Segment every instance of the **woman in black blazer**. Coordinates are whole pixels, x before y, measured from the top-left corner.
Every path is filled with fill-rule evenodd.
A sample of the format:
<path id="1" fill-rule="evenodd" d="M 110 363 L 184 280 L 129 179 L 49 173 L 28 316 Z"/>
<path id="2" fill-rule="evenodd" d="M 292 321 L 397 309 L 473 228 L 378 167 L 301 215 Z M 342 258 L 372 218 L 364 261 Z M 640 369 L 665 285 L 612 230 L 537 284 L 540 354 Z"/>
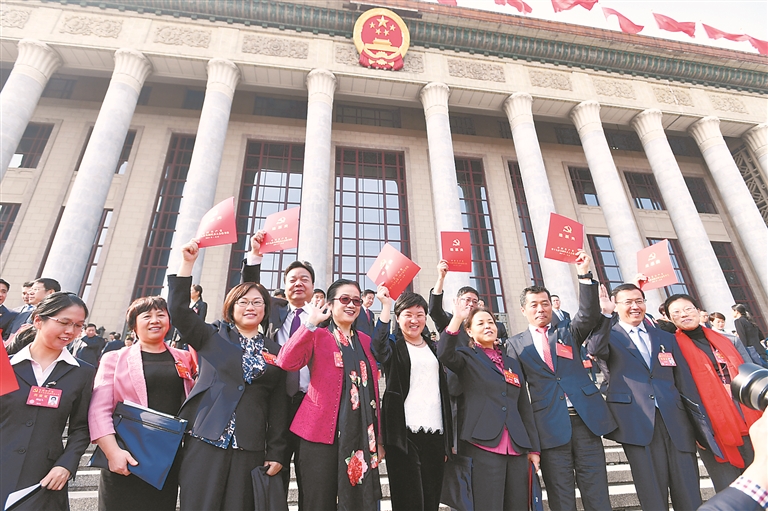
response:
<path id="1" fill-rule="evenodd" d="M 511 510 L 528 511 L 529 464 L 533 463 L 538 470 L 540 448 L 539 439 L 522 371 L 517 360 L 508 356 L 498 347 L 496 323 L 492 315 L 483 309 L 476 308 L 470 311 L 458 309 L 443 333 L 438 348 L 438 359 L 459 376 L 463 389 L 464 405 L 459 412 L 459 454 L 472 458 L 472 487 L 475 509 L 486 511 Z M 458 347 L 458 332 L 463 326 L 471 340 L 469 347 Z"/>
<path id="2" fill-rule="evenodd" d="M 199 252 L 196 239 L 182 247 L 182 261 L 178 274 L 169 276 L 169 307 L 173 325 L 181 333 L 181 341 L 193 347 L 198 352 L 199 378 L 178 414 L 189 421 L 190 430 L 184 441 L 180 476 L 180 510 L 254 510 L 254 501 L 251 471 L 260 466 L 268 466 L 267 475 L 274 476 L 280 472 L 285 449 L 287 440 L 287 396 L 285 392 L 285 372 L 276 365 L 275 360 L 280 346 L 260 333 L 268 326 L 270 298 L 267 290 L 258 283 L 243 283 L 230 290 L 224 301 L 223 322 L 208 325 L 190 307 L 191 271 Z"/>
<path id="3" fill-rule="evenodd" d="M 20 389 L 0 397 L 0 426 L 2 442 L 0 452 L 0 502 L 5 503 L 10 493 L 41 483 L 43 489 L 15 508 L 21 510 L 69 510 L 67 483 L 75 474 L 81 458 L 90 441 L 87 416 L 95 373 L 94 367 L 73 357 L 66 348 L 80 333 L 88 313 L 87 307 L 80 298 L 71 293 L 57 292 L 43 299 L 32 314 L 33 326 L 36 332 L 34 340 L 10 359 Z M 62 436 L 67 422 L 69 423 L 66 447 L 62 444 Z M 34 405 L 28 402 L 34 398 Z"/>
<path id="4" fill-rule="evenodd" d="M 193 284 L 190 289 L 190 308 L 199 316 L 205 321 L 207 314 L 207 303 L 203 301 L 202 295 L 203 289 L 201 285 L 197 284 Z"/>
<path id="5" fill-rule="evenodd" d="M 387 454 L 387 465 L 393 511 L 436 511 L 439 509 L 445 460 L 451 454 L 452 420 L 445 369 L 437 359 L 435 343 L 422 337 L 429 307 L 423 297 L 414 293 L 404 293 L 397 299 L 394 309 L 399 328 L 393 344 L 389 339 L 391 299 L 387 287 L 379 286 L 377 295 L 383 307 L 370 345 L 374 356 L 382 366 L 387 376 L 387 383 L 382 402 L 382 441 Z"/>

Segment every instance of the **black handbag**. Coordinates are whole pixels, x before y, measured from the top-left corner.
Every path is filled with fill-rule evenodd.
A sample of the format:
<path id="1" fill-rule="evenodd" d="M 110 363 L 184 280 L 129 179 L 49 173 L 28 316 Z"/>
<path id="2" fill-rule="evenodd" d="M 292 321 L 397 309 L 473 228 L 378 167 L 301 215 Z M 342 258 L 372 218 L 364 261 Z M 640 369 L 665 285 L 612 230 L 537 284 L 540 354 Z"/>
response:
<path id="1" fill-rule="evenodd" d="M 135 466 L 128 466 L 130 472 L 159 490 L 163 488 L 177 453 L 187 425 L 187 420 L 175 417 L 129 402 L 119 402 L 112 413 L 118 445 L 129 452 L 139 464 Z M 98 446 L 87 466 L 109 469 L 108 461 L 102 450 Z"/>
<path id="2" fill-rule="evenodd" d="M 692 401 L 685 396 L 681 395 L 682 400 L 689 417 L 696 439 L 701 446 L 711 451 L 716 457 L 723 458 L 722 452 L 715 439 L 713 429 L 709 418 L 700 405 Z"/>
<path id="3" fill-rule="evenodd" d="M 445 463 L 442 489 L 440 502 L 458 511 L 474 511 L 472 484 L 472 458 L 460 455 L 454 455 Z"/>

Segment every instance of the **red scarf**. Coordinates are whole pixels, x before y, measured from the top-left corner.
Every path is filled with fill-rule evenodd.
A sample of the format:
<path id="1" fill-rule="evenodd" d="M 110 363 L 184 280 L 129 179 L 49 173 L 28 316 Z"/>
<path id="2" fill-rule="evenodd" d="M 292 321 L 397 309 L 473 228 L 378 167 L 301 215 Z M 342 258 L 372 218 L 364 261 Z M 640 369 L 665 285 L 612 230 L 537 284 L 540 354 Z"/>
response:
<path id="1" fill-rule="evenodd" d="M 682 353 L 689 366 L 704 407 L 712 423 L 715 439 L 725 458 L 715 458 L 719 463 L 727 462 L 739 468 L 744 468 L 745 464 L 738 449 L 743 443 L 743 437 L 748 435 L 750 426 L 763 414 L 745 406 L 740 407 L 745 419 L 742 419 L 729 391 L 725 388 L 710 359 L 685 333 L 678 329 L 675 336 Z M 713 349 L 717 349 L 726 360 L 726 365 L 732 378 L 738 374 L 738 366 L 745 363 L 729 339 L 707 327 L 702 327 L 703 333 Z"/>

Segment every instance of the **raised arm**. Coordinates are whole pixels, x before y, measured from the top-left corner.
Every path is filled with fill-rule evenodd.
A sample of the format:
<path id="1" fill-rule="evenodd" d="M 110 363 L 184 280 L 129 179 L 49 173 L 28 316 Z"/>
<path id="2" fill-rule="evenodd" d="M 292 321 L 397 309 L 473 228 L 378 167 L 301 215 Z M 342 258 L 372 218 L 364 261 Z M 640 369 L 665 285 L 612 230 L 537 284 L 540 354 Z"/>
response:
<path id="1" fill-rule="evenodd" d="M 593 279 L 585 278 L 587 279 L 579 279 L 579 307 L 570 324 L 570 331 L 577 345 L 581 345 L 592 330 L 597 326 L 600 319 L 600 308 L 598 283 Z M 578 258 L 575 263 L 578 275 L 587 275 L 590 271 L 591 258 L 583 249 L 578 252 Z"/>
<path id="2" fill-rule="evenodd" d="M 453 372 L 459 373 L 465 368 L 466 360 L 457 352 L 458 342 L 458 333 L 463 326 L 463 322 L 469 311 L 465 309 L 461 309 L 457 314 L 452 317 L 450 322 L 441 335 L 437 351 L 438 359 Z"/>
<path id="3" fill-rule="evenodd" d="M 251 238 L 251 249 L 247 254 L 241 265 L 241 283 L 250 282 L 260 283 L 260 268 L 263 257 L 260 253 L 260 247 L 266 233 L 264 230 L 258 230 Z"/>
<path id="4" fill-rule="evenodd" d="M 183 341 L 199 351 L 215 330 L 211 325 L 206 324 L 204 320 L 189 308 L 192 279 L 191 275 L 194 264 L 199 254 L 199 248 L 197 244 L 197 240 L 193 240 L 181 247 L 182 259 L 177 275 L 168 275 L 168 282 L 169 287 L 168 304 L 172 324 L 180 333 Z"/>
<path id="5" fill-rule="evenodd" d="M 391 299 L 388 289 L 382 285 L 377 288 L 377 296 L 382 305 L 382 311 L 376 324 L 371 341 L 371 350 L 374 357 L 379 363 L 384 364 L 388 362 L 392 354 L 392 346 L 389 339 L 391 311 Z"/>

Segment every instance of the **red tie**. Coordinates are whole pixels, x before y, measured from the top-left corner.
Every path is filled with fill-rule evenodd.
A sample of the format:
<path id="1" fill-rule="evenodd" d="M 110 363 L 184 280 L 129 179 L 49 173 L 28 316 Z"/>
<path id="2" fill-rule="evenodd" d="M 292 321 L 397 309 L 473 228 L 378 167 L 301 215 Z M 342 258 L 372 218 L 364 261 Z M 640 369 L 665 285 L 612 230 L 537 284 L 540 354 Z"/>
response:
<path id="1" fill-rule="evenodd" d="M 371 313 L 369 309 L 366 309 L 366 315 L 368 319 L 369 322 L 371 322 Z"/>
<path id="2" fill-rule="evenodd" d="M 547 331 L 547 327 L 540 327 L 535 330 L 541 334 L 542 349 L 544 361 L 550 369 L 554 372 L 554 367 L 550 349 Z"/>

